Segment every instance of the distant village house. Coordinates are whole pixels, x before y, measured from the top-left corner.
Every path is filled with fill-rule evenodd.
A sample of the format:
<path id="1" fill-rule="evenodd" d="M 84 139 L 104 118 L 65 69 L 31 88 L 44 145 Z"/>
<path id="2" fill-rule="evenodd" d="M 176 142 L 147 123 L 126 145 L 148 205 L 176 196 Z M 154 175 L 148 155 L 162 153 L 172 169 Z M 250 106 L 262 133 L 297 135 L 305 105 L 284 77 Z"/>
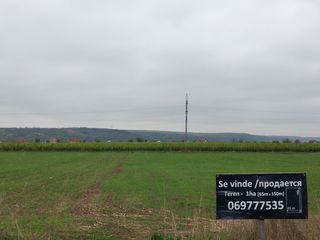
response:
<path id="1" fill-rule="evenodd" d="M 58 142 L 57 138 L 50 138 L 49 142 L 52 144 L 54 144 Z"/>
<path id="2" fill-rule="evenodd" d="M 72 138 L 68 140 L 70 143 L 80 143 L 81 141 L 81 139 L 79 138 Z"/>

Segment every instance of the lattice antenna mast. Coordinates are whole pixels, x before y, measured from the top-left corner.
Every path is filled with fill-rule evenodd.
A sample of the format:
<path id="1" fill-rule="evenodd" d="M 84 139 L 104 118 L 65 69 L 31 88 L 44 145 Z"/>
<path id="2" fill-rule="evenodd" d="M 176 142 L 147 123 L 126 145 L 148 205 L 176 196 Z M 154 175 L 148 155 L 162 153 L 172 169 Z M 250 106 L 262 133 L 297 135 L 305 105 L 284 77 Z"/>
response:
<path id="1" fill-rule="evenodd" d="M 189 141 L 188 140 L 188 93 L 186 93 L 186 102 L 185 117 L 185 142 Z"/>

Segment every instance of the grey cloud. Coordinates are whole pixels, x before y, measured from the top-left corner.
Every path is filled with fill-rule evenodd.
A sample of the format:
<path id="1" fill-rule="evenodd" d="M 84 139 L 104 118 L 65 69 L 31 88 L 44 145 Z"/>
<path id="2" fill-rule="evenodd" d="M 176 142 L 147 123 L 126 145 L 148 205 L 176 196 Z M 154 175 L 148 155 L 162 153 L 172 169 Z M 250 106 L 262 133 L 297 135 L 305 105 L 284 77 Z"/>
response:
<path id="1" fill-rule="evenodd" d="M 251 133 L 275 135 L 282 134 L 320 136 L 320 129 L 317 123 L 320 118 L 316 111 L 320 106 L 320 83 L 318 79 L 320 72 L 320 6 L 318 1 L 283 0 L 279 1 L 184 1 L 116 1 L 34 0 L 28 1 L 2 0 L 0 7 L 0 126 L 32 126 L 49 127 L 76 126 L 171 130 L 183 130 L 184 92 L 190 92 L 190 130 L 201 132 L 245 131 Z"/>

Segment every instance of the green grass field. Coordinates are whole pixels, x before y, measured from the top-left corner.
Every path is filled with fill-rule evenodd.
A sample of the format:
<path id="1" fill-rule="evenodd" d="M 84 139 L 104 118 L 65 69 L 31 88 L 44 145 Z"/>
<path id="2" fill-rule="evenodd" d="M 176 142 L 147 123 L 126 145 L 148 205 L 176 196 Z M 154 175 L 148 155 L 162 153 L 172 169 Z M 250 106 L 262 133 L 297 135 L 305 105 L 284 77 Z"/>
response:
<path id="1" fill-rule="evenodd" d="M 221 173 L 298 172 L 306 172 L 308 183 L 309 211 L 312 216 L 318 214 L 320 209 L 320 153 L 293 153 L 207 152 L 200 153 L 164 152 L 127 152 L 0 152 L 0 239 L 127 239 L 131 238 L 145 239 L 156 233 L 183 235 L 189 229 L 201 230 L 199 226 L 212 225 L 218 229 L 225 228 L 220 223 L 215 221 L 215 174 Z"/>

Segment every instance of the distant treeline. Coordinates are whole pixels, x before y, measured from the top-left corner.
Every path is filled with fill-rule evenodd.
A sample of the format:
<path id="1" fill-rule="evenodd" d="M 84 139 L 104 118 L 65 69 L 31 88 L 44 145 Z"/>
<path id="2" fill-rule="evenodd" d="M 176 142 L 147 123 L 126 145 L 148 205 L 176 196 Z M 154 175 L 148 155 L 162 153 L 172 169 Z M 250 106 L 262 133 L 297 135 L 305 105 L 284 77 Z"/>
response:
<path id="1" fill-rule="evenodd" d="M 84 143 L 83 141 L 79 143 L 6 143 L 0 143 L 0 151 L 191 151 L 189 152 L 198 151 L 226 151 L 249 152 L 320 152 L 320 144 L 310 143 L 260 143 L 238 142 L 219 142 L 211 143 L 207 142 L 203 143 L 197 142 L 190 142 L 186 143 L 180 142 L 173 143 L 157 142 L 100 142 L 95 143 L 91 142 Z"/>
<path id="2" fill-rule="evenodd" d="M 61 142 L 105 142 L 109 141 L 116 142 L 146 142 L 144 141 L 155 142 L 159 141 L 164 142 L 182 142 L 185 138 L 184 132 L 157 131 L 147 130 L 127 130 L 107 129 L 85 128 L 0 128 L 0 142 L 17 142 L 21 143 L 32 142 L 48 142 L 52 143 Z M 244 133 L 196 133 L 190 132 L 187 139 L 191 142 L 195 141 L 206 142 L 270 142 L 275 141 L 282 142 L 286 140 L 293 142 L 296 141 L 303 142 L 316 141 L 320 141 L 320 138 L 316 137 L 283 136 L 271 136 L 255 135 Z"/>

